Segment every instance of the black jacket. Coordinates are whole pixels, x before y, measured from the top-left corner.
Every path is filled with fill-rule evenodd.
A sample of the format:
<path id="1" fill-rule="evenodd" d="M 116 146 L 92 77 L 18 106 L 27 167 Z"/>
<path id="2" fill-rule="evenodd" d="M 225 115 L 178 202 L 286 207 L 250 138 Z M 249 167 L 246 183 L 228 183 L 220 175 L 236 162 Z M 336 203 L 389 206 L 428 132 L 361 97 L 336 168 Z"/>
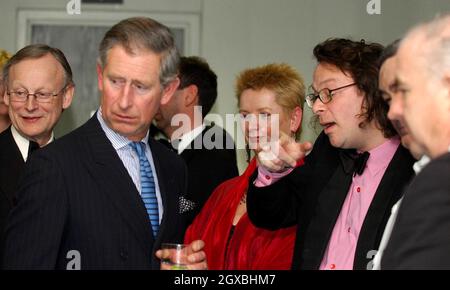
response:
<path id="1" fill-rule="evenodd" d="M 0 134 L 0 259 L 1 259 L 3 250 L 4 232 L 8 215 L 12 208 L 14 203 L 14 195 L 17 189 L 19 182 L 19 180 L 25 166 L 25 163 L 18 147 L 16 144 L 11 131 L 11 126 Z"/>
<path id="2" fill-rule="evenodd" d="M 193 201 L 196 205 L 189 217 L 189 223 L 191 223 L 195 217 L 200 211 L 216 187 L 223 182 L 236 176 L 239 174 L 237 166 L 235 146 L 232 138 L 225 130 L 217 126 L 206 126 L 202 133 L 191 142 L 190 147 L 184 150 L 180 155 L 184 160 L 188 169 L 188 183 L 187 198 Z M 207 147 L 206 140 L 210 140 L 218 146 L 214 148 Z M 216 140 L 224 141 L 215 143 Z"/>
<path id="3" fill-rule="evenodd" d="M 182 242 L 185 229 L 185 217 L 180 206 L 180 199 L 186 188 L 186 170 L 182 160 L 176 155 L 154 140 L 149 140 L 163 202 L 164 212 L 158 236 L 153 238 L 149 219 L 142 200 L 132 180 L 122 162 L 101 128 L 95 114 L 87 123 L 74 131 L 33 154 L 27 163 L 23 180 L 17 195 L 17 205 L 12 211 L 7 225 L 4 258 L 4 269 L 64 269 L 71 260 L 65 257 L 70 251 L 77 250 L 81 258 L 81 269 L 159 269 L 159 263 L 154 254 L 162 242 Z"/>
<path id="4" fill-rule="evenodd" d="M 388 243 L 381 261 L 381 269 L 450 269 L 450 152 L 429 163 L 413 180 L 407 190 L 398 211 L 398 215 Z"/>

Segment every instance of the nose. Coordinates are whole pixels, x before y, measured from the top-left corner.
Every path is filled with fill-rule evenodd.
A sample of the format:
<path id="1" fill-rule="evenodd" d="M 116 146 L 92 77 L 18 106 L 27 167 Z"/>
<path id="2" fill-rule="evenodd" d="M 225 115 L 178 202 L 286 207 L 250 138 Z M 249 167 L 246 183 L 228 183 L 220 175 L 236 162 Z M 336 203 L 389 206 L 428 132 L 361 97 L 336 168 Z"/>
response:
<path id="1" fill-rule="evenodd" d="M 326 105 L 319 99 L 321 98 L 317 98 L 314 102 L 312 108 L 312 110 L 314 114 L 318 115 L 322 114 L 325 110 L 326 109 Z"/>
<path id="2" fill-rule="evenodd" d="M 390 107 L 389 105 L 389 110 L 387 115 L 390 120 L 392 121 L 401 119 L 403 114 L 403 107 L 402 103 L 401 98 L 392 97 L 391 100 Z"/>
<path id="3" fill-rule="evenodd" d="M 25 108 L 29 111 L 33 111 L 37 109 L 38 107 L 38 103 L 36 99 L 35 95 L 29 94 L 27 98 Z"/>
<path id="4" fill-rule="evenodd" d="M 258 121 L 255 115 L 251 114 L 247 116 L 247 120 L 245 120 L 245 125 L 248 131 L 256 131 L 258 128 Z"/>
<path id="5" fill-rule="evenodd" d="M 132 89 L 131 84 L 126 84 L 123 88 L 121 92 L 120 91 L 119 107 L 124 110 L 130 107 L 132 103 L 133 94 L 133 90 Z"/>

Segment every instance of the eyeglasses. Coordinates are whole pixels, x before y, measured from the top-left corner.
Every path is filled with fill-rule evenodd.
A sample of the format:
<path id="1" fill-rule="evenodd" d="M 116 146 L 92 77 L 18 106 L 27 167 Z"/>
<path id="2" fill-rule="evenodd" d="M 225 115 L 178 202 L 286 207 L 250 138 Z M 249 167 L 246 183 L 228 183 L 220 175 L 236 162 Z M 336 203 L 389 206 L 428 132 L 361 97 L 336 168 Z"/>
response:
<path id="1" fill-rule="evenodd" d="M 322 103 L 325 104 L 330 102 L 331 101 L 335 91 L 346 88 L 351 86 L 356 85 L 356 83 L 353 83 L 333 89 L 324 88 L 317 93 L 316 94 L 312 86 L 309 87 L 309 92 L 305 98 L 308 106 L 312 108 L 315 101 L 319 98 Z"/>
<path id="2" fill-rule="evenodd" d="M 22 89 L 17 91 L 13 91 L 7 92 L 7 95 L 9 95 L 12 102 L 25 102 L 27 101 L 29 96 L 34 96 L 37 102 L 40 103 L 47 103 L 51 102 L 53 97 L 59 96 L 60 94 L 64 92 L 67 87 L 67 85 L 65 85 L 58 93 L 44 92 L 29 93 L 27 89 Z"/>

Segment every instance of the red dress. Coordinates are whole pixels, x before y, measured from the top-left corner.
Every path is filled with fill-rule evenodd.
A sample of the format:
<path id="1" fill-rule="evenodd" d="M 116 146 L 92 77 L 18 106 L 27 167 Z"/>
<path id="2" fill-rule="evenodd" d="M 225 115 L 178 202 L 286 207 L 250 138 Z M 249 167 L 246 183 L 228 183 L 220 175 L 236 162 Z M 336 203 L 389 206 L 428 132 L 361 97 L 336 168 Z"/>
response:
<path id="1" fill-rule="evenodd" d="M 296 231 L 296 226 L 273 231 L 255 227 L 249 219 L 247 213 L 242 216 L 235 228 L 230 240 L 228 241 L 232 227 L 232 222 L 242 196 L 246 193 L 249 179 L 256 169 L 256 159 L 253 159 L 247 168 L 243 175 L 227 180 L 218 186 L 208 200 L 199 214 L 187 230 L 185 236 L 185 244 L 200 239 L 205 242 L 204 250 L 207 256 L 208 268 L 212 270 L 277 270 L 290 269 L 293 253 Z M 304 163 L 299 161 L 299 165 Z"/>

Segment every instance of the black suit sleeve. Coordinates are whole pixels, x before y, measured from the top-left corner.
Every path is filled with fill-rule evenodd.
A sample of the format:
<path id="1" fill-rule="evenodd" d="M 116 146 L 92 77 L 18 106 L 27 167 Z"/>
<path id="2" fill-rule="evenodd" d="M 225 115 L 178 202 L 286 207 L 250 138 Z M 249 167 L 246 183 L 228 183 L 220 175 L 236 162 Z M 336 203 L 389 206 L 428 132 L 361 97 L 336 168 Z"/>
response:
<path id="1" fill-rule="evenodd" d="M 294 225 L 297 221 L 297 205 L 298 201 L 291 183 L 289 177 L 284 177 L 284 178 L 269 186 L 263 187 L 256 187 L 253 183 L 253 181 L 250 182 L 247 197 L 247 209 L 249 217 L 255 226 L 273 230 Z M 253 176 L 256 177 L 257 173 L 258 172 Z M 291 174 L 295 174 L 293 171 Z"/>
<path id="2" fill-rule="evenodd" d="M 17 205 L 10 214 L 6 230 L 5 247 L 3 263 L 3 269 L 54 269 L 56 262 L 64 225 L 67 218 L 67 200 L 64 182 L 61 171 L 55 161 L 40 152 L 36 152 L 26 166 L 21 185 L 17 194 Z"/>
<path id="3" fill-rule="evenodd" d="M 447 158 L 432 161 L 415 179 L 406 193 L 399 210 L 399 214 L 393 229 L 391 237 L 382 259 L 381 265 L 382 269 L 450 269 L 450 181 L 449 177 L 450 167 L 450 154 L 447 154 Z"/>

